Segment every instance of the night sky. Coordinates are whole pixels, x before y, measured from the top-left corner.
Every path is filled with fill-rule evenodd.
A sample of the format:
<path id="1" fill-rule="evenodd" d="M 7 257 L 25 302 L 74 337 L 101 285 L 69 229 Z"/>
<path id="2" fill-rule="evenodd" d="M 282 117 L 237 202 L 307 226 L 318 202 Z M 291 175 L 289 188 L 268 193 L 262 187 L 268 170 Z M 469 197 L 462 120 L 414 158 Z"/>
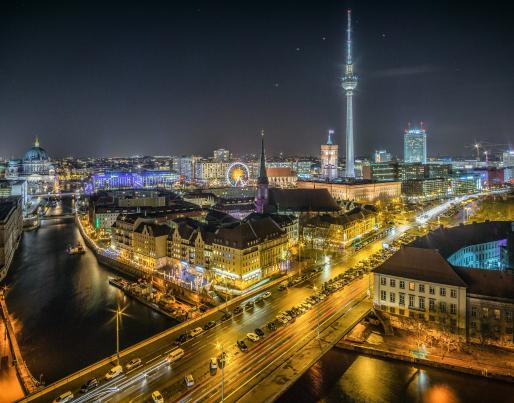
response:
<path id="1" fill-rule="evenodd" d="M 17 1 L 0 13 L 0 157 L 21 157 L 37 135 L 51 156 L 124 156 L 136 154 L 210 154 L 214 148 L 225 147 L 236 153 L 258 152 L 260 130 L 264 128 L 269 153 L 316 155 L 329 127 L 335 130 L 337 142 L 344 145 L 345 102 L 339 79 L 343 74 L 346 7 L 353 9 L 355 70 L 360 79 L 354 100 L 356 156 L 367 156 L 376 148 L 385 148 L 402 157 L 402 133 L 408 122 L 424 121 L 428 131 L 428 155 L 470 154 L 474 151 L 465 147 L 477 140 L 498 144 L 514 143 L 514 7 L 507 2 L 410 1 L 406 2 L 364 1 L 251 1 L 229 2 L 219 1 L 157 2 L 153 1 L 85 2 Z"/>

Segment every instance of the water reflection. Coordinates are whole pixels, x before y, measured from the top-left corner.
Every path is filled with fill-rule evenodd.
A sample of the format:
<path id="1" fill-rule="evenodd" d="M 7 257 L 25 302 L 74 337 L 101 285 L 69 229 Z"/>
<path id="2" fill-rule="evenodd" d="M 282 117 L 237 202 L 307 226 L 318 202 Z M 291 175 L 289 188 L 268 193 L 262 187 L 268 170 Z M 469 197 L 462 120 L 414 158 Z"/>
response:
<path id="1" fill-rule="evenodd" d="M 412 402 L 435 403 L 481 402 L 490 401 L 497 403 L 502 402 L 511 402 L 514 394 L 514 385 L 466 375 L 424 367 L 416 368 L 405 363 L 371 358 L 344 351 L 333 349 L 303 375 L 279 401 L 284 403 L 293 401 L 300 402 Z"/>
<path id="2" fill-rule="evenodd" d="M 115 349 L 115 338 L 114 327 L 109 321 L 112 316 L 110 310 L 119 305 L 126 308 L 127 317 L 123 321 L 120 344 L 123 348 L 172 326 L 175 322 L 126 297 L 122 292 L 108 284 L 108 277 L 118 275 L 98 264 L 95 257 L 89 250 L 83 255 L 70 256 L 65 253 L 65 245 L 82 240 L 71 219 L 59 221 L 46 221 L 38 231 L 25 233 L 6 280 L 9 287 L 7 302 L 14 321 L 22 352 L 34 376 L 38 377 L 41 372 L 48 383 L 113 353 Z"/>

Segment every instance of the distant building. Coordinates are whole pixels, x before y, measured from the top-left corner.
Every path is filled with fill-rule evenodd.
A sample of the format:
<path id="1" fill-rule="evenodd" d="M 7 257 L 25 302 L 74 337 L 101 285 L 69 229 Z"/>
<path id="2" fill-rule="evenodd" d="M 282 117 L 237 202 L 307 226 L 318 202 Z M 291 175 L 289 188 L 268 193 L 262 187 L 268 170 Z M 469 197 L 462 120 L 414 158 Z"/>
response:
<path id="1" fill-rule="evenodd" d="M 441 178 L 434 178 L 432 179 L 414 179 L 402 181 L 401 187 L 402 189 L 402 194 L 408 201 L 412 202 L 434 200 L 440 199 L 448 196 L 448 190 L 449 184 L 447 179 Z"/>
<path id="2" fill-rule="evenodd" d="M 40 146 L 39 140 L 36 136 L 34 146 L 26 152 L 22 160 L 9 160 L 5 178 L 11 180 L 26 180 L 29 194 L 49 192 L 53 191 L 56 181 L 55 169 L 45 149 Z"/>
<path id="3" fill-rule="evenodd" d="M 129 189 L 158 188 L 160 187 L 170 189 L 178 179 L 178 175 L 174 172 L 170 171 L 151 171 L 144 170 L 136 172 L 116 171 L 110 171 L 95 173 L 91 179 L 91 189 L 93 193 L 100 190 Z"/>
<path id="4" fill-rule="evenodd" d="M 266 171 L 268 178 L 270 187 L 291 188 L 295 187 L 298 177 L 295 171 L 294 172 L 291 168 L 287 168 L 267 168 Z"/>
<path id="5" fill-rule="evenodd" d="M 409 129 L 405 130 L 404 135 L 404 162 L 409 163 L 418 163 L 427 164 L 427 154 L 426 131 L 422 128 L 420 129 Z"/>
<path id="6" fill-rule="evenodd" d="M 213 158 L 215 161 L 228 162 L 230 161 L 230 154 L 229 150 L 224 149 L 220 148 L 222 149 L 218 149 L 214 150 L 213 154 Z"/>
<path id="7" fill-rule="evenodd" d="M 21 196 L 12 196 L 14 197 L 0 198 L 0 282 L 5 278 L 22 235 L 23 229 L 22 200 Z"/>
<path id="8" fill-rule="evenodd" d="M 227 171 L 231 163 L 216 159 L 214 160 L 202 159 L 195 162 L 195 171 L 194 176 L 195 180 L 202 182 L 209 186 L 221 186 L 226 184 L 226 177 Z"/>
<path id="9" fill-rule="evenodd" d="M 373 158 L 373 162 L 378 163 L 386 163 L 391 161 L 392 159 L 392 155 L 388 152 L 385 150 L 376 150 L 374 153 Z"/>
<path id="10" fill-rule="evenodd" d="M 333 143 L 332 134 L 333 136 L 333 132 L 331 129 L 328 134 L 328 138 L 326 144 L 321 145 L 321 156 L 320 160 L 321 168 L 321 176 L 326 179 L 331 180 L 335 179 L 339 176 L 338 173 L 338 145 Z"/>
<path id="11" fill-rule="evenodd" d="M 363 203 L 374 202 L 380 200 L 386 201 L 399 198 L 401 195 L 401 184 L 399 181 L 387 182 L 364 181 L 345 182 L 298 181 L 296 186 L 301 189 L 327 189 L 334 199 L 341 201 L 345 200 L 363 202 Z"/>
<path id="12" fill-rule="evenodd" d="M 197 156 L 183 156 L 181 157 L 173 157 L 173 169 L 178 175 L 183 177 L 187 180 L 195 180 L 196 165 L 197 161 L 201 160 L 201 157 Z"/>
<path id="13" fill-rule="evenodd" d="M 507 151 L 509 152 L 504 152 L 502 156 L 502 161 L 504 169 L 504 179 L 506 183 L 509 182 L 514 182 L 514 151 Z"/>

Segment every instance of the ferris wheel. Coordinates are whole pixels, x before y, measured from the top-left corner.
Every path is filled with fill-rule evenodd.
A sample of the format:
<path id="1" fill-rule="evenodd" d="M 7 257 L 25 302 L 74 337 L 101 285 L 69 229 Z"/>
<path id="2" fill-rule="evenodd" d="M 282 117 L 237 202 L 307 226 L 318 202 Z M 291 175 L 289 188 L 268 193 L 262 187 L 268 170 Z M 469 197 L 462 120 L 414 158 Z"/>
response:
<path id="1" fill-rule="evenodd" d="M 247 185 L 249 180 L 250 175 L 250 171 L 247 165 L 241 162 L 233 162 L 228 168 L 226 172 L 226 180 L 229 185 L 233 187 L 243 187 Z"/>

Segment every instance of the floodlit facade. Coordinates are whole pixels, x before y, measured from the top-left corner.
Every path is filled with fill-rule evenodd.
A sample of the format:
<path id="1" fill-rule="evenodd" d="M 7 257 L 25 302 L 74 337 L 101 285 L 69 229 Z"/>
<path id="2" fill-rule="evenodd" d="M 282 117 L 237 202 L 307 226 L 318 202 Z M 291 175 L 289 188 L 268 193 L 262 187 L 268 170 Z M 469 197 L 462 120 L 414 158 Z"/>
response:
<path id="1" fill-rule="evenodd" d="M 426 164 L 427 160 L 427 145 L 426 140 L 427 134 L 424 128 L 419 129 L 409 129 L 405 130 L 404 135 L 404 162 L 409 163 L 419 163 Z"/>
<path id="2" fill-rule="evenodd" d="M 326 144 L 321 145 L 321 156 L 320 160 L 321 168 L 321 176 L 328 180 L 332 180 L 338 178 L 338 145 L 333 143 L 333 137 L 332 139 L 333 132 L 331 129 L 328 134 L 328 138 Z"/>

